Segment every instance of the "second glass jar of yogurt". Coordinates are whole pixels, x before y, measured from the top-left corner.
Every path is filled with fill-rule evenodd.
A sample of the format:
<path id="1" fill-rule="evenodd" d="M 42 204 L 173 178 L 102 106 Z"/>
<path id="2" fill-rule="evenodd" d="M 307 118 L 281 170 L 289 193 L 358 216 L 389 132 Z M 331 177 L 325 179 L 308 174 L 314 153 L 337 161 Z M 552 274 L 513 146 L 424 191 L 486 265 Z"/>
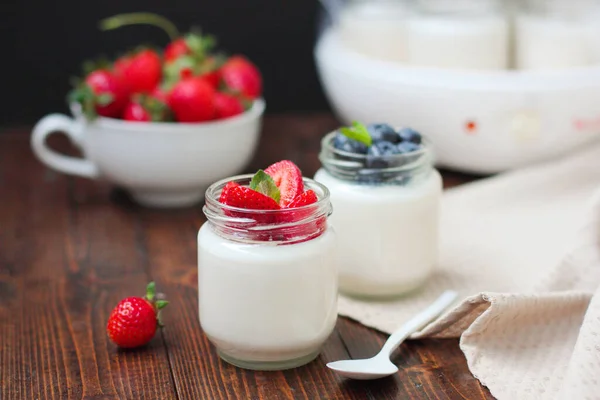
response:
<path id="1" fill-rule="evenodd" d="M 224 204 L 219 200 L 227 183 L 232 183 L 247 188 L 252 178 L 248 175 L 230 178 L 213 184 L 207 191 L 204 212 L 208 220 L 201 228 L 198 235 L 198 268 L 200 321 L 204 332 L 216 347 L 221 358 L 239 367 L 262 370 L 278 370 L 296 367 L 311 361 L 319 354 L 321 346 L 332 332 L 337 318 L 337 265 L 334 251 L 335 233 L 326 221 L 332 210 L 327 188 L 309 179 L 304 179 L 304 187 L 316 194 L 318 200 L 312 204 L 296 208 L 269 210 L 245 209 Z"/>
<path id="2" fill-rule="evenodd" d="M 374 298 L 398 297 L 423 285 L 431 273 L 437 260 L 438 246 L 439 205 L 442 188 L 441 176 L 433 167 L 432 147 L 424 140 L 416 146 L 405 146 L 409 151 L 398 154 L 377 155 L 377 152 L 365 151 L 354 152 L 334 146 L 334 142 L 339 133 L 334 132 L 329 134 L 322 140 L 320 156 L 322 167 L 315 175 L 315 180 L 329 187 L 334 212 L 332 222 L 338 234 L 339 285 L 342 293 L 354 296 Z"/>

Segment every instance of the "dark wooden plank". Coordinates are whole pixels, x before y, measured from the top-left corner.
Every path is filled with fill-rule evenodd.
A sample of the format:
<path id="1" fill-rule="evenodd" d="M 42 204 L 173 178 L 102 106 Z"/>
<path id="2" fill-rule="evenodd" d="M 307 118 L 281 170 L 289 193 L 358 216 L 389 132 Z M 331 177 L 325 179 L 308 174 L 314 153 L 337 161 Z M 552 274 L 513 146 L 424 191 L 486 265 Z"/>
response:
<path id="1" fill-rule="evenodd" d="M 26 135 L 5 134 L 0 140 L 0 313 L 0 346 L 2 357 L 0 368 L 0 398 L 14 399 L 111 398 L 176 398 L 164 344 L 159 338 L 142 350 L 134 352 L 119 351 L 108 341 L 105 330 L 108 314 L 121 297 L 143 292 L 148 275 L 136 245 L 135 217 L 105 200 L 106 186 L 65 177 L 42 167 L 32 156 Z"/>
<path id="2" fill-rule="evenodd" d="M 237 369 L 221 361 L 201 331 L 197 311 L 196 234 L 204 219 L 199 207 L 174 211 L 146 210 L 135 205 L 121 192 L 112 191 L 106 184 L 67 178 L 44 169 L 34 160 L 28 148 L 28 138 L 10 133 L 0 137 L 0 270 L 0 398 L 147 398 L 218 399 L 222 398 L 281 399 L 320 398 L 324 399 L 437 398 L 488 398 L 489 394 L 473 378 L 455 341 L 432 341 L 412 342 L 402 346 L 395 361 L 402 367 L 397 377 L 373 382 L 357 382 L 341 379 L 324 367 L 325 362 L 345 358 L 372 355 L 386 339 L 384 335 L 341 317 L 320 358 L 305 367 L 283 372 L 256 372 Z M 338 125 L 334 117 L 322 114 L 273 116 L 266 118 L 258 154 L 248 167 L 249 173 L 285 157 L 299 164 L 306 176 L 312 176 L 319 167 L 318 154 L 320 137 Z M 168 327 L 146 349 L 121 353 L 107 342 L 104 329 L 107 314 L 120 297 L 140 292 L 151 277 L 172 301 L 164 317 Z M 459 174 L 444 173 L 446 187 L 455 185 L 473 178 Z"/>
<path id="3" fill-rule="evenodd" d="M 406 342 L 392 355 L 392 361 L 399 367 L 399 371 L 395 376 L 376 382 L 371 382 L 366 385 L 370 397 L 375 399 L 417 398 L 432 399 L 493 399 L 488 390 L 480 385 L 478 381 L 466 368 L 466 361 L 458 345 L 458 340 L 420 340 Z M 376 354 L 381 348 L 388 336 L 365 327 L 358 323 L 345 318 L 340 318 L 339 331 L 352 358 L 369 358 Z M 355 386 L 356 382 L 349 381 L 344 384 Z"/>

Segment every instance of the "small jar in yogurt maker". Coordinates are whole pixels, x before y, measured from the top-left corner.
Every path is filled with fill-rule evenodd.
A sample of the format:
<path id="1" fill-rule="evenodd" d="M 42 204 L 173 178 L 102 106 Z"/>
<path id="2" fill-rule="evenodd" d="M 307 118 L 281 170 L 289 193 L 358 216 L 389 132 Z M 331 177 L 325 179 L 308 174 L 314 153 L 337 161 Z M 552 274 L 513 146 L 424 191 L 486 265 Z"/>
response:
<path id="1" fill-rule="evenodd" d="M 335 211 L 331 219 L 338 235 L 339 284 L 340 292 L 352 296 L 371 298 L 396 297 L 412 291 L 424 284 L 432 272 L 437 260 L 438 243 L 439 206 L 442 187 L 441 175 L 432 167 L 432 151 L 428 143 L 424 142 L 419 150 L 413 152 L 379 157 L 342 151 L 333 146 L 335 132 L 329 134 L 322 140 L 320 156 L 322 167 L 315 175 L 315 180 L 327 186 L 330 190 L 332 204 Z"/>
<path id="2" fill-rule="evenodd" d="M 416 66 L 476 70 L 499 70 L 507 68 L 509 51 L 509 27 L 507 18 L 499 1 L 495 0 L 416 0 L 416 12 L 409 20 L 407 28 L 407 63 Z"/>
<path id="3" fill-rule="evenodd" d="M 243 368 L 262 370 L 278 370 L 296 367 L 307 363 L 317 357 L 323 344 L 334 329 L 337 315 L 337 264 L 334 251 L 336 237 L 327 220 L 332 211 L 329 192 L 325 186 L 310 179 L 304 179 L 305 188 L 313 190 L 319 199 L 316 203 L 290 210 L 254 210 L 231 207 L 219 202 L 219 197 L 225 185 L 232 181 L 247 187 L 252 175 L 229 178 L 214 184 L 206 191 L 206 203 L 203 210 L 208 220 L 201 228 L 198 235 L 198 256 L 199 310 L 201 326 L 209 339 L 216 347 L 221 358 L 230 363 Z"/>

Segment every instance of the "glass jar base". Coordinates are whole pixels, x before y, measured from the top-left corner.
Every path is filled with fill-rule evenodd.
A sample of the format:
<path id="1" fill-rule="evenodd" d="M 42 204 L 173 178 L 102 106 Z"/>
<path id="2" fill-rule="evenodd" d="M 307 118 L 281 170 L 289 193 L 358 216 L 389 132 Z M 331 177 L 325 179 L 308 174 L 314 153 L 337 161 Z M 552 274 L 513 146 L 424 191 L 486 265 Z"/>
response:
<path id="1" fill-rule="evenodd" d="M 230 356 L 219 350 L 217 352 L 221 359 L 237 367 L 245 369 L 263 371 L 274 371 L 285 370 L 299 367 L 309 363 L 318 357 L 320 353 L 320 349 L 301 357 L 289 360 L 275 361 L 256 361 L 240 360 Z"/>
<path id="2" fill-rule="evenodd" d="M 396 300 L 413 295 L 421 290 L 429 278 L 427 276 L 423 279 L 412 283 L 394 287 L 378 288 L 374 286 L 350 285 L 344 285 L 341 279 L 340 284 L 339 291 L 342 295 L 360 300 L 371 301 L 391 301 Z"/>

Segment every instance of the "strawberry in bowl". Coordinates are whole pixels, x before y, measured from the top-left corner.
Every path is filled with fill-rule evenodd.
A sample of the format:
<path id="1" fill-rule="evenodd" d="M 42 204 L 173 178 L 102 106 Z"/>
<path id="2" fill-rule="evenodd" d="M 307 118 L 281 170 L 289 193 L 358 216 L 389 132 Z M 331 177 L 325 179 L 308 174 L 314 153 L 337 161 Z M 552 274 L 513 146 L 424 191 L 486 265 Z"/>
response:
<path id="1" fill-rule="evenodd" d="M 181 35 L 170 22 L 157 15 L 133 13 L 120 15 L 101 21 L 101 27 L 106 30 L 136 23 L 150 23 L 164 28 L 171 40 L 164 49 L 136 48 L 117 58 L 114 62 L 90 68 L 68 96 L 74 118 L 58 114 L 46 115 L 34 128 L 31 141 L 35 155 L 48 166 L 61 172 L 93 179 L 102 178 L 128 190 L 136 202 L 149 207 L 176 207 L 189 206 L 199 202 L 211 181 L 240 172 L 249 161 L 257 145 L 265 104 L 262 98 L 262 78 L 258 68 L 246 57 L 239 55 L 229 57 L 215 51 L 215 41 L 211 36 L 192 33 Z M 75 158 L 56 153 L 45 145 L 46 137 L 56 131 L 63 131 L 81 150 L 86 158 Z"/>

